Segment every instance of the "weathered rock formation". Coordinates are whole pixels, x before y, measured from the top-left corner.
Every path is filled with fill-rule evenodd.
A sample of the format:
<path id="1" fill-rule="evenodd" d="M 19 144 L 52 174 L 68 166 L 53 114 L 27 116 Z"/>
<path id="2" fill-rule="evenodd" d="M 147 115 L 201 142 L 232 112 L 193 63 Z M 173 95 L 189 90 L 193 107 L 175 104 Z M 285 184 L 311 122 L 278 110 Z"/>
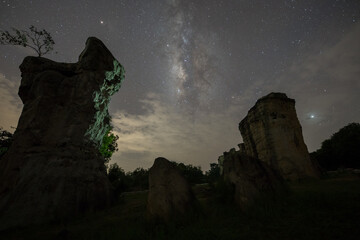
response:
<path id="1" fill-rule="evenodd" d="M 14 136 L 14 141 L 10 149 L 0 161 L 0 230 L 8 227 L 25 225 L 33 223 L 41 223 L 53 220 L 62 220 L 81 213 L 108 206 L 111 202 L 112 196 L 111 186 L 107 178 L 102 158 L 98 150 L 104 135 L 110 129 L 109 122 L 108 104 L 112 95 L 119 90 L 124 74 L 124 69 L 100 40 L 92 37 L 87 40 L 85 50 L 80 54 L 78 63 L 59 63 L 40 57 L 26 57 L 20 67 L 22 77 L 19 95 L 24 105 Z"/>
<path id="2" fill-rule="evenodd" d="M 167 222 L 175 217 L 178 218 L 194 211 L 195 209 L 195 198 L 190 185 L 176 166 L 176 165 L 164 158 L 158 157 L 149 171 L 149 191 L 147 207 L 149 218 L 166 222 Z"/>
<path id="3" fill-rule="evenodd" d="M 278 196 L 278 194 L 284 192 L 286 189 L 283 178 L 275 171 L 269 167 L 266 163 L 245 154 L 240 151 L 236 151 L 233 149 L 224 153 L 223 170 L 223 176 L 225 181 L 233 185 L 234 189 L 234 200 L 241 208 L 245 208 L 253 203 L 258 198 L 263 197 L 274 198 Z"/>
<path id="4" fill-rule="evenodd" d="M 295 107 L 295 100 L 288 98 L 284 93 L 272 93 L 261 98 L 256 102 L 255 106 L 250 109 L 246 117 L 240 122 L 239 127 L 244 143 L 245 153 L 248 155 L 266 162 L 269 166 L 278 171 L 286 179 L 291 180 L 295 180 L 306 177 L 317 177 L 319 173 L 310 159 L 308 151 L 303 139 L 302 129 L 297 117 Z"/>

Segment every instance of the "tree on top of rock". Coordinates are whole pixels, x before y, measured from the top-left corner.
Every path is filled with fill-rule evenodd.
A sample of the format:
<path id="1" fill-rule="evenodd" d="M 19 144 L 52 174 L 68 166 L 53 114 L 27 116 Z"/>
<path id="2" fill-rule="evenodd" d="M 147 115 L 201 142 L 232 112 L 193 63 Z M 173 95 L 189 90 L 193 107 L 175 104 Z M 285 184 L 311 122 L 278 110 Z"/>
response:
<path id="1" fill-rule="evenodd" d="M 40 57 L 53 50 L 53 46 L 55 43 L 51 36 L 49 32 L 44 29 L 43 30 L 39 30 L 35 27 L 32 24 L 29 28 L 30 31 L 24 30 L 19 30 L 13 27 L 14 34 L 7 31 L 0 30 L 0 45 L 17 45 L 30 48 L 34 50 L 38 55 Z"/>

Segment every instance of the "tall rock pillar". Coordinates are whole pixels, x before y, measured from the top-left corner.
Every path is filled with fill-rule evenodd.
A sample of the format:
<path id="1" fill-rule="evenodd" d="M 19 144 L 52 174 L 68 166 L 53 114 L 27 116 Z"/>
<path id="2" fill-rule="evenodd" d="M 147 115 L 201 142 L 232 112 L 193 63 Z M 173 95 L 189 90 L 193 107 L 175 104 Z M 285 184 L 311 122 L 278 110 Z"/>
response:
<path id="1" fill-rule="evenodd" d="M 22 78 L 19 90 L 19 95 L 24 105 L 14 136 L 14 140 L 9 150 L 0 161 L 0 230 L 15 226 L 22 226 L 34 223 L 42 223 L 54 220 L 66 219 L 84 212 L 106 207 L 112 202 L 112 190 L 111 185 L 107 178 L 103 159 L 98 150 L 104 135 L 110 128 L 109 121 L 108 104 L 112 95 L 119 90 L 124 76 L 124 69 L 100 40 L 91 36 L 86 43 L 86 47 L 81 54 L 77 63 L 59 63 L 40 57 L 26 57 L 20 67 Z"/>
<path id="2" fill-rule="evenodd" d="M 265 162 L 280 173 L 286 179 L 291 180 L 295 180 L 306 177 L 317 177 L 319 174 L 316 168 L 310 159 L 307 147 L 304 142 L 302 133 L 302 129 L 296 114 L 295 105 L 295 100 L 289 98 L 283 93 L 271 93 L 261 98 L 256 102 L 255 106 L 250 109 L 246 117 L 240 122 L 239 127 L 245 146 L 245 153 L 250 156 L 257 158 Z"/>

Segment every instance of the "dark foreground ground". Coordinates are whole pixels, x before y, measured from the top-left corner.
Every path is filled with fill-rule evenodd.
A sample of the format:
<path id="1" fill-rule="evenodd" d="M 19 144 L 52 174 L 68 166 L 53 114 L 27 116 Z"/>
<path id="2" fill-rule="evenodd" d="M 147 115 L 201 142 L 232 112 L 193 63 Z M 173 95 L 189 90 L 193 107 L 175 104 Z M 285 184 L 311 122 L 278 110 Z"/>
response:
<path id="1" fill-rule="evenodd" d="M 188 240 L 203 239 L 277 239 L 317 239 L 345 239 L 360 239 L 360 179 L 359 175 L 343 174 L 336 174 L 317 181 L 308 181 L 290 184 L 290 194 L 283 197 L 278 201 L 270 203 L 266 200 L 262 200 L 246 211 L 242 212 L 232 205 L 219 202 L 219 193 L 213 194 L 205 184 L 194 188 L 204 214 L 179 225 L 171 224 L 169 226 L 149 224 L 145 218 L 147 192 L 128 193 L 123 195 L 115 206 L 105 211 L 93 214 L 71 221 L 66 224 L 57 224 L 42 226 L 35 226 L 23 229 L 18 229 L 0 233 L 0 239 L 82 239 L 86 240 L 117 239 L 132 239 L 136 240 L 149 239 L 184 239 Z"/>

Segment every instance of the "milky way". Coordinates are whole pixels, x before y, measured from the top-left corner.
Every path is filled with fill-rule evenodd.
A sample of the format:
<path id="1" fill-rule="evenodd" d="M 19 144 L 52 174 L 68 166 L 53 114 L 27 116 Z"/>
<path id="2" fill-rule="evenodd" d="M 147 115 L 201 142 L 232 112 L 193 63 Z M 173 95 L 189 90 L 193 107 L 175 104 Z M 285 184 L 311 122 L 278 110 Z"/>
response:
<path id="1" fill-rule="evenodd" d="M 32 25 L 45 29 L 51 33 L 56 43 L 54 52 L 45 56 L 53 60 L 63 62 L 76 62 L 88 36 L 99 37 L 126 69 L 126 78 L 120 90 L 111 100 L 110 107 L 114 128 L 119 137 L 119 150 L 112 159 L 127 171 L 139 167 L 149 167 L 159 155 L 175 161 L 199 165 L 205 170 L 225 151 L 237 146 L 242 140 L 237 126 L 257 99 L 271 92 L 284 92 L 291 98 L 295 98 L 298 117 L 303 128 L 304 139 L 310 151 L 316 150 L 326 138 L 350 122 L 360 122 L 360 2 L 356 0 L 279 1 L 257 0 L 252 1 L 190 0 L 130 0 L 88 1 L 82 0 L 44 1 L 20 1 L 0 0 L 0 29 L 8 30 L 14 27 L 25 29 Z M 12 126 L 16 127 L 22 104 L 16 93 L 21 77 L 18 67 L 26 55 L 35 55 L 31 49 L 0 45 L 0 125 L 8 130 Z"/>
<path id="2" fill-rule="evenodd" d="M 191 104 L 193 109 L 201 108 L 209 106 L 214 99 L 214 95 L 216 83 L 219 79 L 217 68 L 215 64 L 216 57 L 213 51 L 214 47 L 212 45 L 216 45 L 216 32 L 203 31 L 196 26 L 195 22 L 199 20 L 196 15 L 197 6 L 191 2 L 183 2 L 179 0 L 167 1 L 168 6 L 164 10 L 164 16 L 166 16 L 166 26 L 168 31 L 164 39 L 165 53 L 169 61 L 169 74 L 167 83 L 171 92 L 177 99 L 177 104 Z"/>

